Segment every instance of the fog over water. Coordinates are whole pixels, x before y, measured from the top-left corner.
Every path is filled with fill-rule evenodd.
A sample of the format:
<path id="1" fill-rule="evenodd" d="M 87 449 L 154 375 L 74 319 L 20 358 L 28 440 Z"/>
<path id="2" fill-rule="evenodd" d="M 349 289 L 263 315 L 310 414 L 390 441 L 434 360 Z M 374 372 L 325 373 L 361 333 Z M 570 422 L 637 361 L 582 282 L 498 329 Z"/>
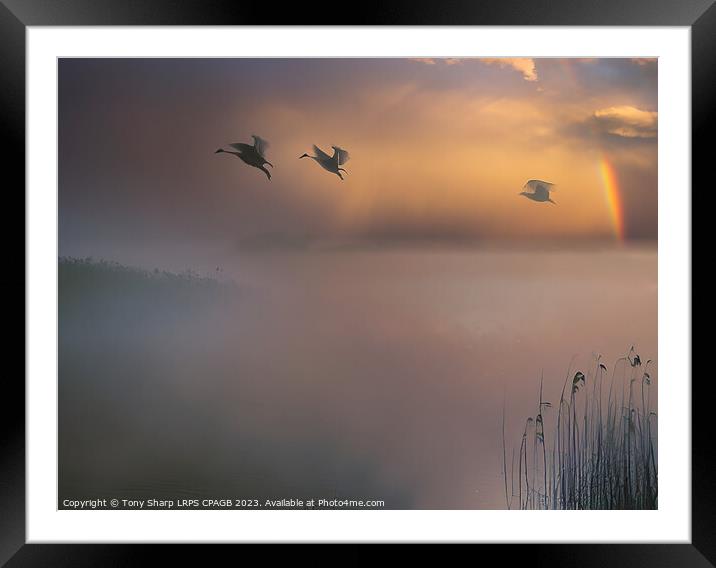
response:
<path id="1" fill-rule="evenodd" d="M 501 425 L 503 400 L 506 404 L 508 447 L 517 444 L 525 417 L 534 412 L 542 372 L 546 399 L 556 403 L 569 367 L 587 372 L 598 352 L 609 368 L 634 345 L 643 360 L 654 359 L 652 377 L 657 381 L 657 249 L 625 246 L 618 248 L 555 251 L 468 248 L 246 252 L 223 259 L 182 253 L 173 258 L 141 253 L 112 259 L 149 268 L 193 268 L 217 277 L 225 284 L 189 290 L 151 290 L 109 279 L 87 282 L 82 275 L 60 279 L 59 389 L 60 434 L 60 496 L 75 498 L 114 494 L 151 497 L 186 495 L 247 498 L 348 497 L 385 500 L 387 508 L 503 508 Z M 554 421 L 545 416 L 548 433 Z"/>

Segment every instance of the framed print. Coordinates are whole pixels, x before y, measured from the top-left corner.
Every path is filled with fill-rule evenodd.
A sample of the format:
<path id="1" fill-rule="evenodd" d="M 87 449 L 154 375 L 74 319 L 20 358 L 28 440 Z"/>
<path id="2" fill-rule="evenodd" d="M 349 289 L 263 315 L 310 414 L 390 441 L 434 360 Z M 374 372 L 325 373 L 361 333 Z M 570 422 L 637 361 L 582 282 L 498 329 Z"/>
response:
<path id="1" fill-rule="evenodd" d="M 542 561 L 707 567 L 715 558 L 704 388 L 691 380 L 691 179 L 705 173 L 704 133 L 712 123 L 715 10 L 708 1 L 684 5 L 550 4 L 540 11 L 510 3 L 495 7 L 362 6 L 354 21 L 306 21 L 306 14 L 293 7 L 270 22 L 229 3 L 7 3 L 2 6 L 3 109 L 8 139 L 7 167 L 25 187 L 26 338 L 25 387 L 11 385 L 14 415 L 3 432 L 2 560 L 11 566 L 153 563 L 161 557 L 141 543 L 450 542 L 538 545 Z M 536 553 L 532 547 L 512 547 L 527 562 Z"/>

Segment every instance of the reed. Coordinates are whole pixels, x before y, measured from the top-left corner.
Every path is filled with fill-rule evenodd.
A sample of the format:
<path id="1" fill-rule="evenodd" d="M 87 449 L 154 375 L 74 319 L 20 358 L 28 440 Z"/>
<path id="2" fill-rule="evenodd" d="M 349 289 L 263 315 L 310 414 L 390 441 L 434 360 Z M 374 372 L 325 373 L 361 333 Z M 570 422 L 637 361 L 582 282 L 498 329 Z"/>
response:
<path id="1" fill-rule="evenodd" d="M 503 465 L 506 504 L 509 509 L 656 509 L 658 505 L 656 452 L 655 442 L 657 414 L 651 409 L 649 361 L 644 364 L 632 347 L 627 355 L 617 360 L 611 372 L 608 391 L 604 387 L 605 377 L 609 375 L 607 367 L 598 355 L 587 374 L 578 370 L 572 374 L 571 362 L 564 382 L 557 408 L 543 399 L 543 377 L 540 381 L 539 399 L 535 414 L 526 419 L 519 447 L 519 458 L 516 473 L 514 459 L 508 474 L 503 411 L 502 437 Z M 553 421 L 552 436 L 550 440 L 545 426 L 548 421 Z M 508 475 L 512 481 L 508 492 Z"/>

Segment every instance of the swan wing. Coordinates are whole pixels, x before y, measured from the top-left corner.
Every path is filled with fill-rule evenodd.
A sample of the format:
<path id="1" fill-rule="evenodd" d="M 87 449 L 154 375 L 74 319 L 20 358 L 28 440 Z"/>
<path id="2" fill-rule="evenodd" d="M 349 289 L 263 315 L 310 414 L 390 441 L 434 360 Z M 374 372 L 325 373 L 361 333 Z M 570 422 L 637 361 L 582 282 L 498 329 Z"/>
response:
<path id="1" fill-rule="evenodd" d="M 314 144 L 313 147 L 314 152 L 316 157 L 320 160 L 329 160 L 332 158 L 324 152 L 318 147 Z"/>
<path id="2" fill-rule="evenodd" d="M 531 179 L 526 182 L 523 188 L 524 190 L 528 190 L 532 192 L 536 192 L 541 187 L 540 191 L 545 191 L 547 192 L 552 191 L 555 184 L 541 180 L 535 179 Z"/>
<path id="3" fill-rule="evenodd" d="M 338 161 L 338 165 L 342 165 L 346 163 L 350 158 L 349 153 L 345 150 L 341 148 L 336 146 L 332 146 L 334 153 L 332 159 Z"/>
<path id="4" fill-rule="evenodd" d="M 538 198 L 543 199 L 548 199 L 549 197 L 549 193 L 548 189 L 544 186 L 540 184 L 537 184 L 534 190 L 533 195 Z"/>
<path id="5" fill-rule="evenodd" d="M 265 151 L 269 146 L 269 142 L 256 135 L 251 135 L 254 140 L 254 147 L 260 156 L 265 158 Z"/>
<path id="6" fill-rule="evenodd" d="M 242 143 L 236 142 L 238 143 L 233 143 L 229 144 L 229 146 L 241 152 L 249 151 L 253 149 L 253 147 L 248 144 Z"/>

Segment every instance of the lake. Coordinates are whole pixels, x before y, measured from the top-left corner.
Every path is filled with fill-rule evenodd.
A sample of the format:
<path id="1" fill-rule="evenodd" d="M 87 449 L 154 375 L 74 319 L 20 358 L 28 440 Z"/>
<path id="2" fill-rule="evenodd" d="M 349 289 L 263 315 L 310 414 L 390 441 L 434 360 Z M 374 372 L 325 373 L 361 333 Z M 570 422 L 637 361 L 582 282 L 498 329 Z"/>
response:
<path id="1" fill-rule="evenodd" d="M 542 378 L 545 399 L 556 402 L 568 373 L 593 370 L 597 353 L 611 374 L 616 361 L 634 347 L 644 361 L 652 359 L 652 407 L 656 407 L 657 359 L 657 256 L 655 247 L 625 247 L 564 250 L 493 248 L 359 249 L 244 252 L 210 262 L 197 255 L 184 264 L 221 280 L 219 285 L 175 286 L 175 281 L 139 277 L 87 276 L 83 270 L 60 269 L 59 406 L 59 499 L 88 497 L 161 498 L 180 496 L 259 499 L 335 497 L 384 500 L 386 508 L 451 509 L 504 509 L 501 426 L 505 406 L 508 451 L 519 442 L 525 418 L 535 413 Z M 119 259 L 151 269 L 167 265 L 144 258 Z"/>

